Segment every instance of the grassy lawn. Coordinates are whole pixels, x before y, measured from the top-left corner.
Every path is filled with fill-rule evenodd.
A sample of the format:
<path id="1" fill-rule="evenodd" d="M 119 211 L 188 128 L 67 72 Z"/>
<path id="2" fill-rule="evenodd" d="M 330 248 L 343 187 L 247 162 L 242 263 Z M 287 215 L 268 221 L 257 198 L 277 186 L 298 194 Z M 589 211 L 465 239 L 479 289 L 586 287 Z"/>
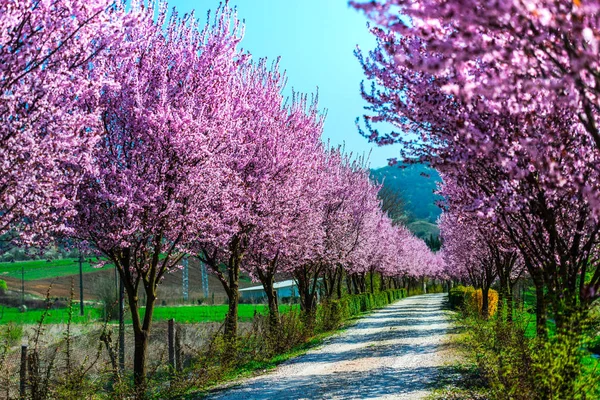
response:
<path id="1" fill-rule="evenodd" d="M 172 318 L 179 322 L 186 323 L 211 322 L 219 322 L 224 320 L 227 310 L 227 305 L 201 305 L 197 306 L 174 306 L 156 307 L 154 311 L 153 321 L 165 321 Z M 5 307 L 0 307 L 0 325 L 12 322 L 26 324 L 35 324 L 39 322 L 44 310 L 30 310 L 25 313 L 20 313 L 17 308 Z M 266 314 L 269 308 L 265 305 L 239 304 L 239 321 L 251 321 L 255 314 Z M 86 308 L 85 316 L 81 317 L 78 314 L 79 308 L 74 305 L 73 314 L 73 323 L 83 323 L 101 320 L 101 310 L 90 307 Z M 64 323 L 68 321 L 68 308 L 51 309 L 45 319 L 45 323 L 51 324 Z M 282 313 L 288 312 L 291 309 L 299 309 L 298 305 L 283 305 L 279 307 Z M 144 309 L 142 309 L 140 314 L 144 315 Z M 131 318 L 125 322 L 131 323 Z"/>
<path id="2" fill-rule="evenodd" d="M 174 318 L 176 321 L 184 323 L 207 322 L 219 322 L 224 320 L 228 309 L 228 305 L 202 305 L 198 306 L 177 306 L 171 307 L 167 306 L 154 308 L 153 321 L 162 321 Z M 265 315 L 268 311 L 268 306 L 261 304 L 257 305 L 249 304 L 240 304 L 238 311 L 239 314 L 238 321 L 251 321 L 254 317 L 255 313 Z M 299 309 L 298 305 L 291 306 L 287 305 L 280 305 L 279 309 L 281 313 L 288 312 L 291 308 Z M 144 313 L 144 309 L 142 309 L 142 316 Z"/>
<path id="3" fill-rule="evenodd" d="M 12 322 L 22 324 L 38 324 L 44 312 L 44 310 L 30 310 L 21 314 L 17 308 L 0 306 L 0 325 Z M 73 323 L 85 323 L 99 320 L 101 316 L 101 310 L 89 307 L 85 309 L 85 314 L 83 317 L 79 316 L 79 309 L 76 307 L 73 308 Z M 44 320 L 44 324 L 51 324 L 66 323 L 68 320 L 68 308 L 60 308 L 58 309 L 53 309 L 48 312 Z"/>
<path id="4" fill-rule="evenodd" d="M 19 279 L 21 278 L 21 270 L 23 266 L 25 271 L 24 279 L 28 281 L 32 280 L 45 279 L 65 276 L 74 275 L 79 273 L 79 265 L 77 259 L 57 259 L 50 262 L 46 260 L 33 260 L 27 261 L 5 262 L 0 263 L 0 280 L 4 276 Z M 86 273 L 98 271 L 99 269 L 95 268 L 88 262 L 83 262 L 83 272 Z M 102 269 L 112 268 L 112 265 L 105 265 Z"/>

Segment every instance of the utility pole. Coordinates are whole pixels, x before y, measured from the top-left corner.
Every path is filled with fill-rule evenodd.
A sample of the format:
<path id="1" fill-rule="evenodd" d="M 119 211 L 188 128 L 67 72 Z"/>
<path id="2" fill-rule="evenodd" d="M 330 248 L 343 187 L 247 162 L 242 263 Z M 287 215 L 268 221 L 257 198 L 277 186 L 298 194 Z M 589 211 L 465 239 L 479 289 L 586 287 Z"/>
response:
<path id="1" fill-rule="evenodd" d="M 79 276 L 80 298 L 80 315 L 84 317 L 84 304 L 83 285 L 83 256 L 80 248 L 79 250 Z"/>
<path id="2" fill-rule="evenodd" d="M 201 275 L 202 285 L 203 295 L 205 299 L 208 299 L 209 293 L 208 275 L 206 265 L 201 261 L 200 260 L 201 271 Z"/>
<path id="3" fill-rule="evenodd" d="M 183 296 L 184 303 L 185 302 L 187 302 L 189 298 L 189 261 L 187 256 L 185 256 L 182 261 L 182 267 L 183 265 L 182 274 Z"/>
<path id="4" fill-rule="evenodd" d="M 21 299 L 21 308 L 23 309 L 24 305 L 25 307 L 24 296 L 24 263 L 22 263 L 22 272 L 21 276 L 22 275 Z"/>

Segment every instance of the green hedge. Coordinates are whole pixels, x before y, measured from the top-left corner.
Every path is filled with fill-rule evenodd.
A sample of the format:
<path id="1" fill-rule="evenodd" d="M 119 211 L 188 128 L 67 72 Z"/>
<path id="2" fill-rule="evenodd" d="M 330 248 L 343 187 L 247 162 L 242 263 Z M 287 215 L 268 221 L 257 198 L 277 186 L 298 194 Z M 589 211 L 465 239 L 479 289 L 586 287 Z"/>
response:
<path id="1" fill-rule="evenodd" d="M 463 307 L 465 302 L 465 297 L 469 295 L 470 292 L 474 290 L 472 287 L 467 287 L 460 285 L 450 290 L 449 295 L 449 304 L 452 309 L 459 309 Z"/>
<path id="2" fill-rule="evenodd" d="M 471 286 L 466 287 L 462 286 L 457 286 L 450 291 L 449 298 L 450 307 L 455 310 L 462 309 L 466 306 L 472 310 L 477 310 L 482 313 L 483 300 L 482 291 L 481 289 L 476 289 Z M 488 294 L 488 313 L 491 317 L 496 313 L 498 306 L 498 292 L 492 289 L 489 289 Z"/>
<path id="3" fill-rule="evenodd" d="M 357 295 L 350 295 L 338 300 L 329 300 L 321 304 L 317 312 L 317 328 L 321 331 L 326 331 L 338 328 L 346 320 L 365 312 L 375 309 L 384 307 L 389 304 L 406 296 L 406 289 L 392 289 L 373 294 L 371 293 L 365 293 Z"/>

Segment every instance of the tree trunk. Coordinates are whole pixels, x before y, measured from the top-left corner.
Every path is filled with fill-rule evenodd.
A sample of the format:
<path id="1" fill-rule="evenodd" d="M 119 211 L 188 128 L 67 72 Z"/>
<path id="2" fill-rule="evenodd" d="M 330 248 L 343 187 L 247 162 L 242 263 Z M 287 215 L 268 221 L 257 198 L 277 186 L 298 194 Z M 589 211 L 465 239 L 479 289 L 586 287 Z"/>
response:
<path id="1" fill-rule="evenodd" d="M 505 310 L 507 314 L 506 319 L 510 321 L 511 317 L 508 310 L 511 300 L 508 296 L 509 287 L 506 277 L 500 273 L 499 276 L 499 299 L 498 299 L 500 310 L 500 317 L 502 317 Z M 505 304 L 506 301 L 506 306 Z"/>
<path id="2" fill-rule="evenodd" d="M 314 327 L 316 316 L 316 298 L 317 274 L 315 277 L 311 277 L 313 271 L 308 271 L 308 269 L 312 269 L 314 266 L 305 266 L 295 271 L 294 275 L 298 284 L 298 289 L 300 297 L 300 303 L 302 315 L 308 332 L 312 331 Z"/>
<path id="3" fill-rule="evenodd" d="M 239 287 L 239 264 L 235 261 L 230 269 L 229 278 L 229 291 L 227 292 L 228 296 L 228 311 L 225 319 L 224 332 L 225 336 L 230 339 L 234 339 L 237 335 L 238 321 Z"/>
<path id="4" fill-rule="evenodd" d="M 342 282 L 343 278 L 343 271 L 342 267 L 338 267 L 339 271 L 338 277 L 337 280 L 337 298 L 340 299 L 342 298 L 343 294 Z"/>
<path id="5" fill-rule="evenodd" d="M 370 290 L 373 295 L 374 293 L 374 272 L 370 272 Z"/>
<path id="6" fill-rule="evenodd" d="M 547 338 L 546 313 L 546 301 L 544 293 L 544 288 L 542 284 L 539 284 L 534 280 L 536 292 L 536 333 L 538 338 L 545 339 Z"/>
<path id="7" fill-rule="evenodd" d="M 360 276 L 360 280 L 361 292 L 364 293 L 367 291 L 366 286 L 366 273 L 362 273 Z"/>
<path id="8" fill-rule="evenodd" d="M 142 322 L 139 311 L 137 293 L 133 293 L 132 287 L 127 292 L 129 300 L 130 310 L 132 314 L 132 322 L 134 333 L 134 383 L 136 391 L 135 395 L 136 399 L 144 399 L 146 395 L 147 382 L 146 377 L 147 374 L 146 363 L 147 350 L 151 324 L 155 303 L 155 287 L 154 283 L 146 283 L 145 288 L 145 305 L 146 307 L 143 322 Z"/>
<path id="9" fill-rule="evenodd" d="M 279 325 L 280 320 L 279 318 L 278 301 L 277 292 L 274 288 L 274 275 L 271 273 L 267 273 L 265 274 L 260 274 L 260 278 L 262 282 L 267 298 L 269 310 L 269 325 L 271 330 L 275 331 Z"/>
<path id="10" fill-rule="evenodd" d="M 490 287 L 486 285 L 482 288 L 482 303 L 481 316 L 486 320 L 489 316 L 489 289 Z"/>
<path id="11" fill-rule="evenodd" d="M 352 282 L 354 286 L 354 292 L 355 294 L 359 294 L 361 293 L 360 288 L 360 286 L 358 282 L 358 278 L 357 274 L 353 274 L 352 278 Z"/>
<path id="12" fill-rule="evenodd" d="M 134 384 L 136 392 L 136 399 L 142 399 L 145 397 L 146 383 L 146 357 L 148 345 L 148 333 L 142 330 L 139 330 L 134 333 Z"/>
<path id="13" fill-rule="evenodd" d="M 509 285 L 511 284 L 507 285 L 506 296 L 506 301 L 507 301 L 506 305 L 507 321 L 512 322 L 513 320 L 513 292 L 511 286 Z"/>

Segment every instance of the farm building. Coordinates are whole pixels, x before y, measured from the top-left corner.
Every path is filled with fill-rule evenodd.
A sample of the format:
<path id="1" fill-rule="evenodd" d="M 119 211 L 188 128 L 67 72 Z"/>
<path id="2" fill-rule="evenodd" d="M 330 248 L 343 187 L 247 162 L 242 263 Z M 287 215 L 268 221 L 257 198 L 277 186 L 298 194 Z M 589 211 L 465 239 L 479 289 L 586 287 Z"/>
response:
<path id="1" fill-rule="evenodd" d="M 279 299 L 286 298 L 297 298 L 299 294 L 296 282 L 293 280 L 285 280 L 287 281 L 278 282 L 274 283 L 274 288 L 276 291 Z M 259 302 L 266 299 L 266 294 L 262 285 L 257 285 L 259 286 L 255 286 L 244 288 L 239 290 L 242 300 L 250 301 L 255 302 Z"/>

